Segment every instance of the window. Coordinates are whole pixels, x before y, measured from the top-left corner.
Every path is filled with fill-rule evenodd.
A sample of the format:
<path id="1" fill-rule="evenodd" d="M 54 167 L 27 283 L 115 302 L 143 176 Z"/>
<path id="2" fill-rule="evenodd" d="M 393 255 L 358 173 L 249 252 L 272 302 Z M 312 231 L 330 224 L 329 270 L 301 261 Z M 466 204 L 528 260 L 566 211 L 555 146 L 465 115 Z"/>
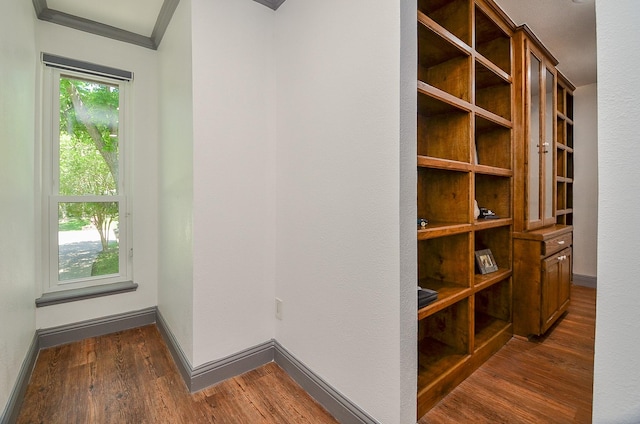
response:
<path id="1" fill-rule="evenodd" d="M 131 77 L 124 78 L 121 71 L 44 54 L 42 175 L 43 273 L 46 281 L 44 292 L 51 292 L 131 281 L 132 248 L 130 238 L 130 207 L 127 162 L 127 90 Z"/>

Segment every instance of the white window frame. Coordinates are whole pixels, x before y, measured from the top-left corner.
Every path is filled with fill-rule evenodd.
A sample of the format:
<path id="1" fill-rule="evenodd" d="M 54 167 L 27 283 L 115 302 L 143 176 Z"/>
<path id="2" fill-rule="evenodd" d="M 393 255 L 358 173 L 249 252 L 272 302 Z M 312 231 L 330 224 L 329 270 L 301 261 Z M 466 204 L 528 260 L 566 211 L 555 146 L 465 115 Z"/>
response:
<path id="1" fill-rule="evenodd" d="M 47 293 L 66 291 L 127 282 L 131 282 L 133 278 L 133 253 L 131 219 L 131 181 L 130 157 L 131 153 L 129 125 L 130 117 L 129 93 L 131 81 L 120 78 L 98 75 L 89 68 L 63 69 L 43 62 L 42 71 L 42 113 L 41 175 L 41 209 L 42 241 L 41 264 L 43 285 L 42 292 Z M 118 194 L 107 196 L 63 196 L 59 194 L 58 172 L 59 160 L 59 82 L 61 76 L 94 81 L 118 86 L 119 90 L 118 177 Z M 58 202 L 102 202 L 110 200 L 119 203 L 118 237 L 119 241 L 119 273 L 115 274 L 59 281 Z"/>

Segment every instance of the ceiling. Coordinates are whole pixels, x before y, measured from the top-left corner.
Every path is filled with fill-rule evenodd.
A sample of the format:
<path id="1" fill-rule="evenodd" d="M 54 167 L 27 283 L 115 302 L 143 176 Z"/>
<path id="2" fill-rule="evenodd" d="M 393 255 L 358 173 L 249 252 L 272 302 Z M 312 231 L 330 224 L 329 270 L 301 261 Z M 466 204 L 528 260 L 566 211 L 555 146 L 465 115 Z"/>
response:
<path id="1" fill-rule="evenodd" d="M 495 0 L 500 6 L 517 25 L 526 23 L 559 62 L 557 68 L 576 86 L 588 85 L 597 82 L 595 0 L 581 0 L 577 2 L 570 0 Z"/>
<path id="2" fill-rule="evenodd" d="M 154 28 L 164 0 L 47 0 L 47 4 L 49 8 L 94 21 L 99 22 L 145 36 L 150 37 Z"/>
<path id="3" fill-rule="evenodd" d="M 560 62 L 558 68 L 578 87 L 596 82 L 596 55 L 595 0 L 495 0 L 517 26 L 525 22 Z M 64 25 L 156 49 L 159 44 L 179 0 L 32 0 L 39 18 Z M 275 10 L 282 4 L 285 0 L 254 0 Z"/>

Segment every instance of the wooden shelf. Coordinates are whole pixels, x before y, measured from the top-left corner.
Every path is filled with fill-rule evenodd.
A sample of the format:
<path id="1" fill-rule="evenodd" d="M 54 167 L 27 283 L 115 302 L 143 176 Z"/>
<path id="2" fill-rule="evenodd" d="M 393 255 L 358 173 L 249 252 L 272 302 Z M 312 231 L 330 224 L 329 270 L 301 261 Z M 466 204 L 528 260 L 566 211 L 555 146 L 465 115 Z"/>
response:
<path id="1" fill-rule="evenodd" d="M 497 20 L 489 17 L 481 8 L 476 6 L 475 13 L 475 50 L 480 54 L 485 57 L 507 74 L 511 74 L 511 37 L 503 30 L 502 25 L 497 24 Z"/>
<path id="2" fill-rule="evenodd" d="M 510 169 L 501 168 L 497 167 L 482 165 L 476 165 L 471 169 L 477 174 L 490 175 L 500 177 L 512 177 L 514 172 Z"/>
<path id="3" fill-rule="evenodd" d="M 508 268 L 499 268 L 498 271 L 488 274 L 480 275 L 482 274 L 475 274 L 474 285 L 475 290 L 482 290 L 500 281 L 504 280 L 508 278 L 512 275 L 512 269 Z"/>
<path id="4" fill-rule="evenodd" d="M 418 113 L 426 116 L 441 115 L 455 111 L 455 109 L 468 112 L 474 110 L 473 105 L 468 102 L 450 94 L 443 90 L 425 83 L 424 81 L 418 80 L 417 84 L 418 98 Z M 421 98 L 420 95 L 427 96 Z"/>
<path id="5" fill-rule="evenodd" d="M 436 222 L 450 222 L 458 224 L 468 223 L 471 215 L 471 203 L 465 200 L 470 199 L 470 173 L 449 171 L 440 169 L 426 168 L 418 168 L 417 189 L 418 199 L 417 217 Z"/>
<path id="6" fill-rule="evenodd" d="M 438 292 L 438 300 L 418 310 L 418 320 L 421 320 L 438 312 L 463 299 L 468 297 L 472 292 L 472 288 L 458 286 L 431 279 L 424 279 L 419 281 L 420 287 L 435 290 Z"/>
<path id="7" fill-rule="evenodd" d="M 457 40 L 424 15 L 419 15 L 418 36 L 418 79 L 432 86 L 442 90 L 458 98 L 466 101 L 470 101 L 471 79 L 471 57 L 469 48 Z"/>
<path id="8" fill-rule="evenodd" d="M 558 73 L 558 81 L 556 87 L 556 176 L 556 224 L 572 225 L 573 221 L 573 186 L 574 168 L 573 111 L 573 94 L 574 86 L 560 73 Z"/>
<path id="9" fill-rule="evenodd" d="M 471 46 L 471 31 L 468 22 L 470 11 L 470 5 L 469 0 L 418 0 L 418 21 L 423 22 L 425 18 L 442 28 L 449 34 L 459 40 L 466 46 Z"/>
<path id="10" fill-rule="evenodd" d="M 463 224 L 447 222 L 435 222 L 429 221 L 426 227 L 418 229 L 417 238 L 418 241 L 447 236 L 455 235 L 459 234 L 470 233 L 473 229 L 471 224 L 465 223 Z"/>
<path id="11" fill-rule="evenodd" d="M 510 331 L 512 256 L 512 181 L 514 177 L 513 116 L 512 36 L 515 26 L 491 0 L 418 0 L 417 165 L 417 217 L 428 220 L 428 226 L 417 228 L 417 252 L 418 286 L 439 292 L 437 301 L 418 310 L 418 381 L 417 400 L 419 417 L 465 378 L 507 340 Z M 490 248 L 499 267 L 497 272 L 481 276 L 475 274 L 475 250 Z M 493 211 L 501 218 L 474 220 L 474 202 Z"/>
<path id="12" fill-rule="evenodd" d="M 462 172 L 469 172 L 473 170 L 474 166 L 469 163 L 452 160 L 437 158 L 426 156 L 418 155 L 417 160 L 417 166 L 419 167 L 439 169 L 455 171 Z"/>
<path id="13" fill-rule="evenodd" d="M 473 229 L 476 231 L 486 230 L 488 229 L 509 226 L 513 223 L 513 218 L 508 218 L 486 219 L 480 218 L 476 220 L 475 219 Z"/>
<path id="14" fill-rule="evenodd" d="M 491 341 L 495 337 L 504 331 L 508 330 L 511 326 L 510 322 L 495 318 L 491 316 L 482 314 L 477 314 L 475 318 L 476 331 L 475 336 L 475 343 L 476 349 L 481 349 Z"/>

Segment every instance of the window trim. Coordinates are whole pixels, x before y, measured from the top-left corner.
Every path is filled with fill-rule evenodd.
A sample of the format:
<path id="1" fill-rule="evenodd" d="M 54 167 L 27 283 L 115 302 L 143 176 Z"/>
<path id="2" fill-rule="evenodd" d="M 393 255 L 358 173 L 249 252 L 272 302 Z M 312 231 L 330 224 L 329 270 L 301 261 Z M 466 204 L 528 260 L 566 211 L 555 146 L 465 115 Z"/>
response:
<path id="1" fill-rule="evenodd" d="M 68 63 L 73 63 L 75 68 L 59 66 L 51 62 L 51 57 L 61 59 L 57 56 L 42 54 L 42 115 L 39 176 L 41 183 L 40 209 L 41 219 L 41 263 L 42 297 L 36 300 L 36 306 L 42 306 L 136 290 L 137 284 L 133 283 L 132 201 L 131 166 L 131 117 L 130 98 L 132 73 L 98 65 L 94 65 L 86 70 L 78 68 L 79 65 L 93 65 L 85 62 L 66 59 Z M 118 186 L 118 194 L 111 196 L 61 196 L 58 190 L 58 182 L 59 108 L 59 82 L 61 76 L 94 81 L 118 86 L 120 95 L 118 162 L 119 167 Z M 58 202 L 78 201 L 89 202 L 96 200 L 119 202 L 119 274 L 115 274 L 62 281 L 58 280 L 59 260 L 58 220 L 57 215 Z M 120 72 L 115 75 L 108 74 L 114 70 Z M 131 78 L 122 78 L 126 74 Z"/>

